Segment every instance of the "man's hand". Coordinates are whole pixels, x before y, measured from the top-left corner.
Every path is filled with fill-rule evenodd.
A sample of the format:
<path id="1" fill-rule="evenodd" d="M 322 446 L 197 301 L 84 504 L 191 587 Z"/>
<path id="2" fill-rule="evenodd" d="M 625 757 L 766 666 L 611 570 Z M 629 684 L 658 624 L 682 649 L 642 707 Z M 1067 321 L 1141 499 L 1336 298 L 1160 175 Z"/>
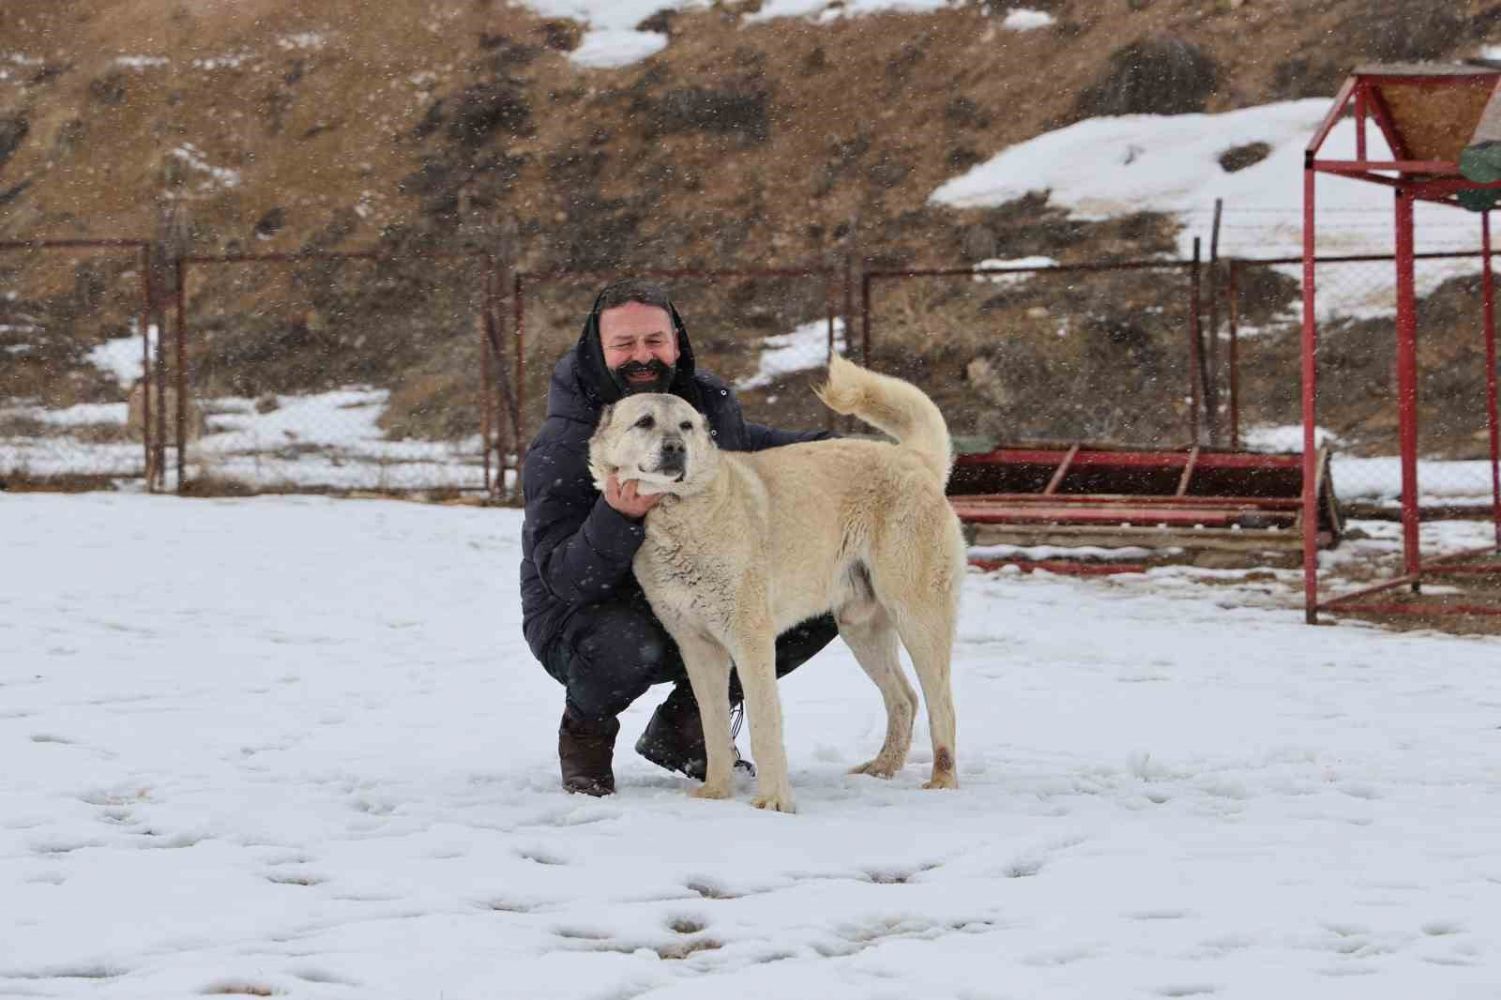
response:
<path id="1" fill-rule="evenodd" d="M 622 485 L 615 474 L 611 473 L 607 481 L 604 497 L 607 504 L 629 518 L 640 519 L 661 500 L 662 494 L 641 495 L 637 492 L 638 480 L 628 480 Z"/>

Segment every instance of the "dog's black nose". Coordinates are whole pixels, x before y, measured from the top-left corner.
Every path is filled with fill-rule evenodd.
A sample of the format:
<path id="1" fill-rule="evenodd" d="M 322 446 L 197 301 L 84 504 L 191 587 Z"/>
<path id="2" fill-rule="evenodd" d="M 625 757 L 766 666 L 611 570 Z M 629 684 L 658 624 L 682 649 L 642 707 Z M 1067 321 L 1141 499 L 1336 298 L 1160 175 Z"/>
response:
<path id="1" fill-rule="evenodd" d="M 680 439 L 667 439 L 662 442 L 661 460 L 662 471 L 680 473 L 684 471 L 686 463 L 686 444 Z"/>

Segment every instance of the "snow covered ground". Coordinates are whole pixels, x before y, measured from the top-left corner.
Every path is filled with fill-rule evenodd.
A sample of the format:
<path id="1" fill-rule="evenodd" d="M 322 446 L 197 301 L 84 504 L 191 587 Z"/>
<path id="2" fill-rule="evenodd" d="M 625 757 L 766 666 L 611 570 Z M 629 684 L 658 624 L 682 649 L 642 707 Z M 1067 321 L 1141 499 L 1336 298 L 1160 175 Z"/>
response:
<path id="1" fill-rule="evenodd" d="M 0 887 L 0 996 L 117 998 L 239 993 L 313 998 L 1090 997 L 1498 997 L 1501 978 L 1501 678 L 1497 640 L 1300 625 L 1287 576 L 1207 585 L 1181 569 L 1099 581 L 975 574 L 968 579 L 954 678 L 960 712 L 961 791 L 923 792 L 927 735 L 920 729 L 912 764 L 890 784 L 844 774 L 880 743 L 880 699 L 841 646 L 821 655 L 782 684 L 798 815 L 763 815 L 745 801 L 703 802 L 629 751 L 651 705 L 632 709 L 622 730 L 618 797 L 601 801 L 565 797 L 556 787 L 554 745 L 561 692 L 524 649 L 516 587 L 520 516 L 513 511 L 303 498 L 193 501 L 130 495 L 0 495 Z"/>

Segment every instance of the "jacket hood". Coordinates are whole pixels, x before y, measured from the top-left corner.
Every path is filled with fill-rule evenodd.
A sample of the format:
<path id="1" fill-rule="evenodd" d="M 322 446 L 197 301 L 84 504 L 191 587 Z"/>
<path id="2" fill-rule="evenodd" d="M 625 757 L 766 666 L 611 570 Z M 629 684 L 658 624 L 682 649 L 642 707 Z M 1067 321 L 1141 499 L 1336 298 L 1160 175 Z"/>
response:
<path id="1" fill-rule="evenodd" d="M 619 401 L 623 395 L 606 367 L 599 330 L 600 294 L 596 299 L 585 322 L 574 352 L 576 370 L 580 387 L 601 406 Z M 678 356 L 675 375 L 668 391 L 686 399 L 697 407 L 699 403 L 697 388 L 694 383 L 695 363 L 694 356 L 685 326 L 675 307 L 669 302 L 668 309 L 677 338 Z"/>

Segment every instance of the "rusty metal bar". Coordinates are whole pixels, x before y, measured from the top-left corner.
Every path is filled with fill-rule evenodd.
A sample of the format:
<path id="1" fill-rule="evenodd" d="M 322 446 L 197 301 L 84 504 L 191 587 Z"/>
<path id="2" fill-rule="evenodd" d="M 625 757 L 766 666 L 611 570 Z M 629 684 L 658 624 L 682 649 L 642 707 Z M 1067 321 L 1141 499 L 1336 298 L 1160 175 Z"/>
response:
<path id="1" fill-rule="evenodd" d="M 870 360 L 872 313 L 871 306 L 871 284 L 874 274 L 866 270 L 862 275 L 861 291 L 862 309 L 861 365 L 869 367 Z"/>
<path id="2" fill-rule="evenodd" d="M 187 388 L 186 371 L 186 280 L 187 266 L 184 258 L 178 258 L 175 262 L 176 286 L 176 369 L 174 375 L 177 392 L 175 421 L 176 437 L 177 492 L 182 493 L 185 485 L 185 441 Z"/>
<path id="3" fill-rule="evenodd" d="M 1192 265 L 1192 261 L 1169 259 L 1165 260 L 1142 260 L 1071 264 L 990 267 L 901 269 L 868 269 L 863 272 L 868 279 L 923 277 L 964 276 L 1045 272 L 1054 273 L 1189 269 Z"/>
<path id="4" fill-rule="evenodd" d="M 1075 443 L 1069 449 L 1056 469 L 1043 492 L 1047 496 L 1053 496 L 1060 487 L 1081 447 L 1081 443 Z"/>
<path id="5" fill-rule="evenodd" d="M 1312 165 L 1312 154 L 1327 133 L 1327 127 L 1312 145 L 1305 158 L 1303 200 L 1303 273 L 1301 351 L 1303 443 L 1302 466 L 1303 573 L 1304 577 L 1305 619 L 1308 624 L 1317 624 L 1318 548 L 1318 473 L 1316 452 L 1317 384 L 1317 338 L 1315 296 L 1315 214 L 1316 174 Z M 1349 86 L 1348 81 L 1343 97 L 1348 100 Z M 1326 125 L 1332 128 L 1332 120 L 1326 120 Z"/>
<path id="6" fill-rule="evenodd" d="M 1494 283 L 1490 222 L 1490 212 L 1482 212 L 1483 274 L 1483 316 L 1485 351 L 1487 403 L 1487 419 L 1493 490 L 1493 515 L 1497 548 L 1501 548 L 1501 430 L 1498 426 L 1497 358 L 1495 319 Z"/>
<path id="7" fill-rule="evenodd" d="M 1395 198 L 1396 260 L 1396 312 L 1397 368 L 1400 457 L 1402 485 L 1402 515 L 1405 568 L 1409 574 L 1420 573 L 1417 448 L 1418 444 L 1418 384 L 1416 346 L 1416 301 L 1413 254 L 1413 198 L 1400 189 Z"/>
<path id="8" fill-rule="evenodd" d="M 1230 446 L 1232 450 L 1238 450 L 1240 445 L 1238 322 L 1239 314 L 1238 291 L 1239 260 L 1232 259 L 1229 265 L 1228 288 L 1228 336 Z"/>
<path id="9" fill-rule="evenodd" d="M 1190 443 L 1197 446 L 1200 442 L 1200 408 L 1202 404 L 1203 355 L 1202 348 L 1199 310 L 1200 274 L 1200 240 L 1196 236 L 1193 241 L 1193 254 L 1190 275 L 1189 321 L 1188 325 L 1190 376 Z"/>
<path id="10" fill-rule="evenodd" d="M 1200 447 L 1196 445 L 1192 449 L 1187 460 L 1175 493 L 1179 497 L 1185 497 L 1198 461 L 1200 453 Z"/>
<path id="11" fill-rule="evenodd" d="M 151 389 L 152 367 L 150 325 L 150 312 L 153 295 L 151 277 L 149 245 L 143 244 L 140 249 L 141 283 L 142 306 L 139 319 L 142 342 L 142 431 L 144 470 L 148 492 L 153 492 L 152 477 L 153 468 L 152 457 L 153 444 L 151 431 L 153 400 Z"/>

